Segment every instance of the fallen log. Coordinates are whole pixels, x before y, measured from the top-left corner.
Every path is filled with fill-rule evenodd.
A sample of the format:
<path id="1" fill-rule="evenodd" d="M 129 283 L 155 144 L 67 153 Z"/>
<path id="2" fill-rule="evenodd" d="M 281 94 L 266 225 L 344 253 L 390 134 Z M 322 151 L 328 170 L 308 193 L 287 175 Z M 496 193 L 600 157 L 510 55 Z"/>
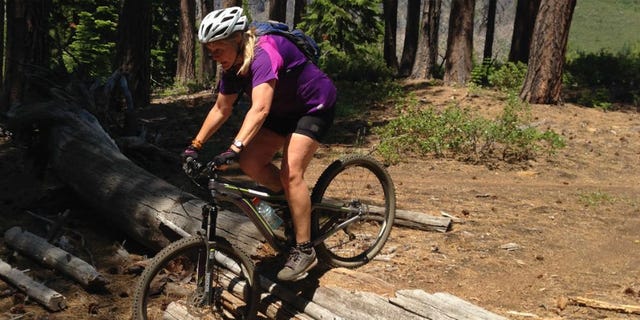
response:
<path id="1" fill-rule="evenodd" d="M 475 319 L 498 320 L 505 320 L 507 319 L 450 294 L 446 293 L 441 293 L 429 294 L 421 290 L 401 290 L 396 293 L 398 297 L 390 299 L 391 303 L 418 314 L 429 319 L 447 320 L 454 319 Z"/>
<path id="2" fill-rule="evenodd" d="M 397 209 L 396 212 L 395 225 L 398 225 L 415 229 L 429 231 L 446 232 L 450 230 L 452 223 L 452 219 L 448 217 L 442 217 L 429 215 L 419 212 Z"/>
<path id="3" fill-rule="evenodd" d="M 6 231 L 4 235 L 4 241 L 10 247 L 47 266 L 59 271 L 75 280 L 86 288 L 97 289 L 103 288 L 108 282 L 93 266 L 63 250 L 50 244 L 43 238 L 24 230 L 19 227 L 13 227 Z"/>
<path id="4" fill-rule="evenodd" d="M 99 124 L 95 117 L 82 108 L 60 101 L 51 101 L 24 106 L 14 109 L 8 114 L 14 125 L 30 126 L 35 125 L 47 133 L 45 145 L 50 167 L 60 180 L 67 185 L 99 215 L 119 228 L 136 241 L 153 250 L 158 250 L 180 237 L 197 232 L 201 226 L 201 207 L 207 203 L 193 195 L 182 190 L 155 176 L 135 164 L 122 154 L 115 143 Z M 218 218 L 217 231 L 251 255 L 261 246 L 263 239 L 256 229 L 246 217 L 227 211 L 221 211 Z"/>
<path id="5" fill-rule="evenodd" d="M 30 278 L 22 272 L 12 267 L 4 261 L 0 260 L 0 277 L 20 290 L 26 293 L 30 297 L 51 311 L 59 311 L 66 308 L 66 300 L 63 295 Z"/>
<path id="6" fill-rule="evenodd" d="M 640 314 L 640 306 L 636 305 L 617 304 L 583 297 L 576 296 L 578 297 L 568 297 L 569 302 L 575 305 L 589 307 L 593 308 L 606 310 L 630 314 Z"/>
<path id="7" fill-rule="evenodd" d="M 434 216 L 418 212 L 400 209 L 396 209 L 396 213 L 394 223 L 394 225 L 406 227 L 420 230 L 429 231 L 446 232 L 450 230 L 452 223 L 452 219 L 449 217 L 444 217 Z M 374 214 L 371 218 L 382 221 L 382 216 L 385 212 L 385 208 L 377 206 L 369 206 L 370 212 Z M 340 203 L 336 200 L 331 200 L 330 203 Z"/>

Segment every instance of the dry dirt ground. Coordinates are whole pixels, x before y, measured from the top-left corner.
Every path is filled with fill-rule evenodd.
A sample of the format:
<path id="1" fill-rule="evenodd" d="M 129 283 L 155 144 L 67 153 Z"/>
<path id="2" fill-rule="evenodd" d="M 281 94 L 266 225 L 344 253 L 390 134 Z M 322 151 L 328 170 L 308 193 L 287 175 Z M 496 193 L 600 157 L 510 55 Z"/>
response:
<path id="1" fill-rule="evenodd" d="M 640 115 L 636 109 L 606 112 L 569 104 L 558 106 L 532 105 L 535 123 L 542 129 L 550 128 L 565 138 L 567 146 L 552 157 L 543 156 L 521 165 L 501 165 L 491 168 L 444 159 L 407 157 L 404 162 L 388 167 L 395 183 L 399 208 L 437 215 L 445 212 L 459 219 L 447 233 L 441 233 L 395 228 L 385 249 L 393 257 L 388 261 L 374 261 L 358 270 L 388 282 L 384 288 L 357 287 L 389 295 L 396 289 L 418 288 L 430 293 L 447 292 L 511 319 L 639 319 L 640 314 L 575 305 L 571 298 L 582 297 L 618 305 L 640 306 Z M 46 234 L 45 223 L 38 216 L 54 219 L 57 213 L 71 208 L 69 226 L 75 233 L 67 232 L 67 239 L 75 244 L 80 256 L 89 257 L 111 282 L 108 292 L 89 293 L 61 276 L 19 256 L 10 257 L 12 252 L 4 246 L 0 246 L 1 259 L 11 261 L 22 269 L 30 268 L 33 275 L 65 295 L 69 308 L 63 312 L 49 313 L 33 302 L 27 302 L 8 285 L 0 280 L 0 319 L 127 319 L 135 275 L 127 274 L 112 259 L 118 243 L 134 254 L 145 254 L 116 229 L 104 225 L 87 206 L 80 204 L 50 176 L 33 169 L 33 161 L 24 158 L 25 149 L 12 143 L 8 136 L 0 135 L 0 233 L 17 224 L 35 233 Z M 152 136 L 160 147 L 177 154 L 198 128 L 212 98 L 206 94 L 189 102 L 164 101 L 146 109 L 142 115 Z M 414 91 L 425 105 L 445 106 L 455 100 L 488 116 L 498 113 L 503 103 L 493 92 L 471 97 L 466 90 L 443 87 L 418 86 Z M 363 121 L 343 120 L 336 125 L 333 141 L 321 148 L 306 177 L 311 185 L 326 165 L 340 154 L 362 151 L 350 146 L 355 125 L 391 114 L 383 109 L 362 116 Z M 175 165 L 148 159 L 140 162 L 162 178 L 172 181 L 180 174 Z M 84 241 L 86 250 L 78 250 L 79 239 Z M 320 283 L 333 284 L 330 277 Z M 221 145 L 229 140 L 220 138 Z"/>

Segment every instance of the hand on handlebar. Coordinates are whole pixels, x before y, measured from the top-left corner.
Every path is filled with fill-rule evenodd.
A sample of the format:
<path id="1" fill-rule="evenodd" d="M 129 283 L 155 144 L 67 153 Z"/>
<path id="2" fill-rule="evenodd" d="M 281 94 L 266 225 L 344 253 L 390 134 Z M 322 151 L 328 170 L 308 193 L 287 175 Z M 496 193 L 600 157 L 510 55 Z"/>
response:
<path id="1" fill-rule="evenodd" d="M 187 159 L 190 158 L 193 160 L 197 159 L 198 157 L 198 149 L 194 146 L 193 145 L 189 145 L 181 154 L 180 156 L 181 156 L 183 163 L 187 162 Z"/>
<path id="2" fill-rule="evenodd" d="M 180 154 L 182 161 L 182 169 L 188 176 L 192 176 L 198 172 L 200 167 L 201 167 L 200 163 L 195 160 L 198 158 L 198 150 L 194 145 L 190 145 Z"/>
<path id="3" fill-rule="evenodd" d="M 215 166 L 222 166 L 231 164 L 238 161 L 238 153 L 230 149 L 228 149 L 228 150 L 218 155 L 213 158 L 213 162 Z"/>
<path id="4" fill-rule="evenodd" d="M 195 159 L 191 157 L 186 157 L 183 162 L 182 167 L 183 170 L 188 176 L 193 177 L 197 176 L 200 172 L 201 170 L 202 164 Z"/>

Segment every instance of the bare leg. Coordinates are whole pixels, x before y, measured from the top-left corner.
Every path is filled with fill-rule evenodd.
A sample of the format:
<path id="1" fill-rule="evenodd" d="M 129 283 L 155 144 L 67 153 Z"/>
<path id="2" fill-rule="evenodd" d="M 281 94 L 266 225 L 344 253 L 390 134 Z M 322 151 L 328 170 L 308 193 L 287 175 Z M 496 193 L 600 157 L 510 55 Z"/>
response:
<path id="1" fill-rule="evenodd" d="M 244 173 L 260 184 L 274 191 L 281 191 L 283 188 L 280 178 L 280 170 L 272 162 L 274 156 L 277 151 L 281 149 L 285 142 L 286 138 L 277 134 L 270 130 L 262 128 L 246 148 L 240 154 L 240 166 Z"/>
<path id="2" fill-rule="evenodd" d="M 294 133 L 289 138 L 284 147 L 284 156 L 280 173 L 280 177 L 290 209 L 297 243 L 303 243 L 309 241 L 311 237 L 310 233 L 311 215 L 311 202 L 308 187 L 304 179 L 304 174 L 313 156 L 319 145 L 318 142 L 306 136 Z"/>

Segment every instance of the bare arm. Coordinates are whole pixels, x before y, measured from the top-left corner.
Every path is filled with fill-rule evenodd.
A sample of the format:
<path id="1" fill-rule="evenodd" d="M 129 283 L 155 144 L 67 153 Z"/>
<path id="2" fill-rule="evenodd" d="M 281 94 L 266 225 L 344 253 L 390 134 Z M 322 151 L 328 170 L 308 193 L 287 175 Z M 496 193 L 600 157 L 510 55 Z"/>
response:
<path id="1" fill-rule="evenodd" d="M 237 97 L 237 94 L 227 95 L 223 94 L 219 94 L 214 105 L 209 112 L 195 138 L 196 141 L 201 144 L 208 140 L 222 125 L 227 120 L 231 114 L 234 103 Z"/>
<path id="2" fill-rule="evenodd" d="M 252 93 L 252 105 L 245 117 L 242 125 L 235 139 L 241 141 L 245 146 L 249 143 L 253 137 L 257 134 L 265 120 L 269 112 L 273 98 L 276 80 L 272 80 L 261 84 L 253 88 Z M 237 152 L 241 151 L 238 148 L 232 145 L 230 148 Z"/>

